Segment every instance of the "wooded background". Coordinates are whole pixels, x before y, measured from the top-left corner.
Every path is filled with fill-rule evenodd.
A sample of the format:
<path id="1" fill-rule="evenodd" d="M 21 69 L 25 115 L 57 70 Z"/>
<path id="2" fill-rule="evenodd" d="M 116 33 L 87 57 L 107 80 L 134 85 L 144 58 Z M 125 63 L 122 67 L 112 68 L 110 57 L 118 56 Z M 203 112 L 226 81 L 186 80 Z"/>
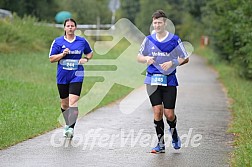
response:
<path id="1" fill-rule="evenodd" d="M 252 25 L 252 12 L 251 8 L 252 4 L 251 0 L 173 0 L 120 0 L 120 7 L 116 12 L 116 20 L 123 18 L 127 18 L 133 22 L 141 31 L 147 35 L 149 32 L 149 26 L 151 23 L 151 16 L 154 11 L 158 9 L 163 9 L 167 14 L 169 18 L 174 24 L 176 28 L 176 34 L 179 34 L 182 39 L 196 44 L 199 42 L 202 35 L 209 37 L 210 44 L 219 55 L 220 59 L 225 61 L 239 70 L 240 75 L 248 79 L 252 79 L 252 33 L 251 29 Z M 101 24 L 110 24 L 111 22 L 112 12 L 108 9 L 109 0 L 42 0 L 38 1 L 30 0 L 0 0 L 0 8 L 5 9 L 17 14 L 20 17 L 30 16 L 34 17 L 39 21 L 54 23 L 54 19 L 56 14 L 61 11 L 69 11 L 78 24 L 97 24 L 97 17 L 99 17 Z"/>

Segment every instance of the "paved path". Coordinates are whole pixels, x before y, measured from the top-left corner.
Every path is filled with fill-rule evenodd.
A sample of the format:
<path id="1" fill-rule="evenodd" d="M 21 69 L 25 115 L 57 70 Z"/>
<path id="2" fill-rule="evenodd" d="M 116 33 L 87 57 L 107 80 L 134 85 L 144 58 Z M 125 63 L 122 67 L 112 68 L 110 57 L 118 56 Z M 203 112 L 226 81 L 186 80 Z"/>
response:
<path id="1" fill-rule="evenodd" d="M 218 167 L 228 166 L 229 155 L 231 148 L 228 144 L 231 138 L 226 132 L 230 118 L 230 114 L 227 109 L 227 99 L 217 79 L 217 75 L 205 65 L 204 59 L 196 56 L 192 56 L 189 64 L 179 68 L 178 72 L 178 76 L 180 83 L 178 90 L 178 95 L 176 112 L 178 117 L 178 132 L 182 139 L 183 148 L 178 151 L 174 150 L 169 143 L 170 137 L 166 132 L 166 153 L 162 154 L 153 154 L 149 153 L 150 149 L 155 145 L 156 138 L 153 123 L 153 116 L 148 98 L 132 114 L 123 114 L 120 110 L 120 101 L 108 106 L 97 110 L 80 119 L 77 124 L 75 136 L 72 141 L 66 140 L 62 137 L 62 129 L 57 129 L 48 133 L 26 141 L 4 150 L 0 151 L 0 167 L 21 166 L 51 166 L 55 167 L 62 166 L 106 166 L 110 167 L 115 166 L 146 166 L 150 167 L 173 166 L 183 167 L 187 166 L 196 167 L 211 166 Z M 139 99 L 147 97 L 144 86 L 133 92 L 131 103 L 139 106 Z M 124 106 L 130 109 L 131 106 Z M 167 123 L 165 126 L 168 129 Z"/>

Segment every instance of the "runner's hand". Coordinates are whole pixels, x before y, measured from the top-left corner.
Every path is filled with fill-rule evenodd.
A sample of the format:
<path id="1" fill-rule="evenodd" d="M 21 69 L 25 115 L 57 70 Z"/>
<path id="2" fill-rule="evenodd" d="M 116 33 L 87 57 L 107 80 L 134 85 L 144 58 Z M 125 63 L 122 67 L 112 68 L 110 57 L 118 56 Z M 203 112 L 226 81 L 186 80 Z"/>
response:
<path id="1" fill-rule="evenodd" d="M 67 48 L 66 47 L 63 51 L 63 57 L 67 55 L 68 54 L 70 50 Z"/>
<path id="2" fill-rule="evenodd" d="M 169 62 L 165 62 L 161 64 L 159 64 L 164 71 L 167 71 L 171 66 L 172 68 L 172 61 L 167 61 Z"/>
<path id="3" fill-rule="evenodd" d="M 146 63 L 149 65 L 153 64 L 155 61 L 154 62 L 154 57 L 149 56 L 145 56 L 146 60 Z"/>
<path id="4" fill-rule="evenodd" d="M 88 62 L 88 60 L 84 58 L 82 58 L 79 60 L 79 64 L 86 64 L 84 63 Z"/>

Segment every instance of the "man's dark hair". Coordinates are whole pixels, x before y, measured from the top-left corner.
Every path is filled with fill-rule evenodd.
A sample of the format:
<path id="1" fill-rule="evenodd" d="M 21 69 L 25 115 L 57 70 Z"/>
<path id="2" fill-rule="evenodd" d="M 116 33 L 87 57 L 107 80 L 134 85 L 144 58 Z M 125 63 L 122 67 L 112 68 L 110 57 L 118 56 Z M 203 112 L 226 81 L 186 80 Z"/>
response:
<path id="1" fill-rule="evenodd" d="M 163 10 L 157 10 L 157 11 L 153 13 L 152 18 L 153 19 L 157 19 L 161 17 L 166 18 L 167 18 L 167 17 Z"/>

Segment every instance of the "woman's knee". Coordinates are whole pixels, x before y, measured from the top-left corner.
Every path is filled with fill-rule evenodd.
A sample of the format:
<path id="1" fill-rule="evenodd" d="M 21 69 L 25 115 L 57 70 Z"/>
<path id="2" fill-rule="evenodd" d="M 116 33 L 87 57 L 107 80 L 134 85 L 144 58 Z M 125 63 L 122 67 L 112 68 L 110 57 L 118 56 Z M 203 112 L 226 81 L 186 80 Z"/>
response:
<path id="1" fill-rule="evenodd" d="M 67 110 L 65 109 L 69 108 L 69 99 L 67 98 L 65 99 L 61 99 L 61 108 Z"/>
<path id="2" fill-rule="evenodd" d="M 79 99 L 79 96 L 75 95 L 70 95 L 69 102 L 69 106 L 73 107 L 77 107 L 78 103 L 77 103 Z"/>

